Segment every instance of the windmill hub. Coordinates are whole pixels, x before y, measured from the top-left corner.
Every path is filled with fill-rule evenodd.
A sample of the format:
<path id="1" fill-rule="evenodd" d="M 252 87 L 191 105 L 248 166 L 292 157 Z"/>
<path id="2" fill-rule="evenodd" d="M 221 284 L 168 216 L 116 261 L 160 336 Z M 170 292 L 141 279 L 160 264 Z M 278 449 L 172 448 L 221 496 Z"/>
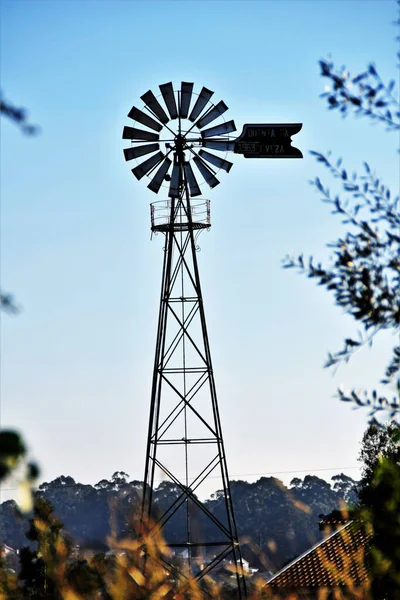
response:
<path id="1" fill-rule="evenodd" d="M 186 144 L 185 136 L 179 133 L 175 138 L 175 146 L 176 152 L 178 155 L 179 156 L 183 154 L 183 150 Z"/>

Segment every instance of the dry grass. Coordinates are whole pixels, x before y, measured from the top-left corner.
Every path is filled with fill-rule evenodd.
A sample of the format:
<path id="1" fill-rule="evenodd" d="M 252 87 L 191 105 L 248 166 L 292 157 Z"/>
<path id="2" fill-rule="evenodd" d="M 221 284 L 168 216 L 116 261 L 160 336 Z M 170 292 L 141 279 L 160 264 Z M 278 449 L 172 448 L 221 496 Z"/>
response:
<path id="1" fill-rule="evenodd" d="M 199 582 L 179 565 L 184 574 L 180 578 L 166 568 L 165 559 L 171 561 L 171 551 L 165 543 L 160 530 L 139 530 L 137 539 L 118 539 L 113 532 L 108 541 L 112 553 L 102 554 L 83 554 L 78 558 L 74 556 L 70 542 L 64 536 L 60 525 L 53 513 L 39 509 L 33 523 L 37 538 L 39 553 L 45 563 L 47 587 L 47 597 L 42 589 L 37 589 L 37 595 L 29 595 L 21 590 L 21 583 L 15 574 L 6 570 L 3 565 L 0 571 L 0 600 L 21 600 L 49 598 L 56 600 L 131 600 L 203 600 L 207 598 L 222 600 L 237 598 L 234 575 L 226 578 L 226 585 L 217 584 L 211 577 L 205 577 Z M 322 556 L 324 567 L 340 577 L 341 585 L 331 590 L 315 588 L 315 596 L 305 595 L 301 590 L 291 591 L 287 588 L 276 589 L 265 586 L 265 581 L 254 576 L 247 578 L 248 588 L 248 599 L 253 600 L 274 599 L 298 600 L 305 598 L 345 600 L 369 600 L 371 596 L 368 576 L 361 584 L 355 581 L 354 574 L 357 570 L 365 570 L 366 552 L 364 545 L 350 555 L 341 550 L 340 563 L 340 574 L 336 573 L 338 560 L 333 561 L 331 556 Z M 143 555 L 146 546 L 146 561 Z"/>

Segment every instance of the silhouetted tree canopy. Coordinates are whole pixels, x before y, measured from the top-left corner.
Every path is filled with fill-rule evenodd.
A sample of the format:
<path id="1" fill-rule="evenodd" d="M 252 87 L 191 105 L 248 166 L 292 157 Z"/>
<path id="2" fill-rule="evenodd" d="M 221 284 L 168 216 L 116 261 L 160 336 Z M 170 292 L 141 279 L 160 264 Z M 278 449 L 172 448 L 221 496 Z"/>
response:
<path id="1" fill-rule="evenodd" d="M 391 422 L 383 426 L 373 422 L 369 426 L 364 435 L 362 441 L 359 459 L 362 464 L 362 476 L 359 485 L 359 490 L 358 494 L 361 505 L 371 506 L 370 498 L 371 486 L 380 462 L 383 458 L 391 462 L 400 470 L 400 428 L 397 423 Z"/>
<path id="2" fill-rule="evenodd" d="M 371 595 L 373 599 L 379 600 L 389 598 L 398 598 L 400 593 L 400 426 L 394 421 L 383 426 L 372 422 L 364 435 L 360 455 L 360 460 L 363 465 L 359 494 L 360 506 L 360 517 L 372 535 L 368 555 L 368 564 L 371 577 Z"/>

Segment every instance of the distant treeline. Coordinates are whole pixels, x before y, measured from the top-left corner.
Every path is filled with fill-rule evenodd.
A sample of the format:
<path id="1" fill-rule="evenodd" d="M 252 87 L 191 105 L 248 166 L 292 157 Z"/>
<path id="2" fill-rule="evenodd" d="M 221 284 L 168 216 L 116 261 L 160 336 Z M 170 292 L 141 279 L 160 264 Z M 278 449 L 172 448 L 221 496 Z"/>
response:
<path id="1" fill-rule="evenodd" d="M 322 537 L 318 527 L 321 517 L 340 507 L 344 502 L 349 506 L 357 501 L 357 482 L 343 474 L 332 477 L 331 484 L 313 475 L 293 479 L 288 487 L 275 477 L 263 477 L 256 482 L 231 481 L 231 490 L 243 556 L 260 571 L 275 570 L 303 552 Z M 116 471 L 110 480 L 102 480 L 93 486 L 79 483 L 69 476 L 61 476 L 51 482 L 42 484 L 36 493 L 50 502 L 73 542 L 83 548 L 101 551 L 107 550 L 107 538 L 113 528 L 118 536 L 134 535 L 143 483 L 139 481 L 130 481 L 126 473 Z M 0 542 L 17 549 L 29 544 L 25 534 L 28 528 L 28 520 L 16 515 L 16 505 L 13 500 L 0 504 Z M 209 519 L 205 519 L 201 510 L 193 504 L 190 508 L 193 524 L 193 536 L 206 540 L 212 533 L 213 525 Z M 180 490 L 175 484 L 165 481 L 154 490 L 154 498 L 161 511 L 180 495 Z M 185 520 L 179 512 L 187 509 L 183 506 L 165 526 L 164 535 L 168 542 L 179 541 L 184 535 Z M 205 503 L 210 511 L 222 519 L 224 512 L 224 496 L 217 490 Z"/>

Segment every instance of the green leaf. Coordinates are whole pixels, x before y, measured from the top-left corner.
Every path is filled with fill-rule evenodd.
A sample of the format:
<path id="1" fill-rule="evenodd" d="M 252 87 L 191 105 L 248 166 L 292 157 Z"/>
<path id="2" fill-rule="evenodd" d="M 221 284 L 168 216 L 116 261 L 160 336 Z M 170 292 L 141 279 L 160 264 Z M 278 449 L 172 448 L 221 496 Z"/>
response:
<path id="1" fill-rule="evenodd" d="M 21 437 L 17 432 L 5 430 L 0 432 L 0 458 L 7 456 L 12 456 L 16 457 L 24 455 L 26 451 L 26 449 Z"/>

